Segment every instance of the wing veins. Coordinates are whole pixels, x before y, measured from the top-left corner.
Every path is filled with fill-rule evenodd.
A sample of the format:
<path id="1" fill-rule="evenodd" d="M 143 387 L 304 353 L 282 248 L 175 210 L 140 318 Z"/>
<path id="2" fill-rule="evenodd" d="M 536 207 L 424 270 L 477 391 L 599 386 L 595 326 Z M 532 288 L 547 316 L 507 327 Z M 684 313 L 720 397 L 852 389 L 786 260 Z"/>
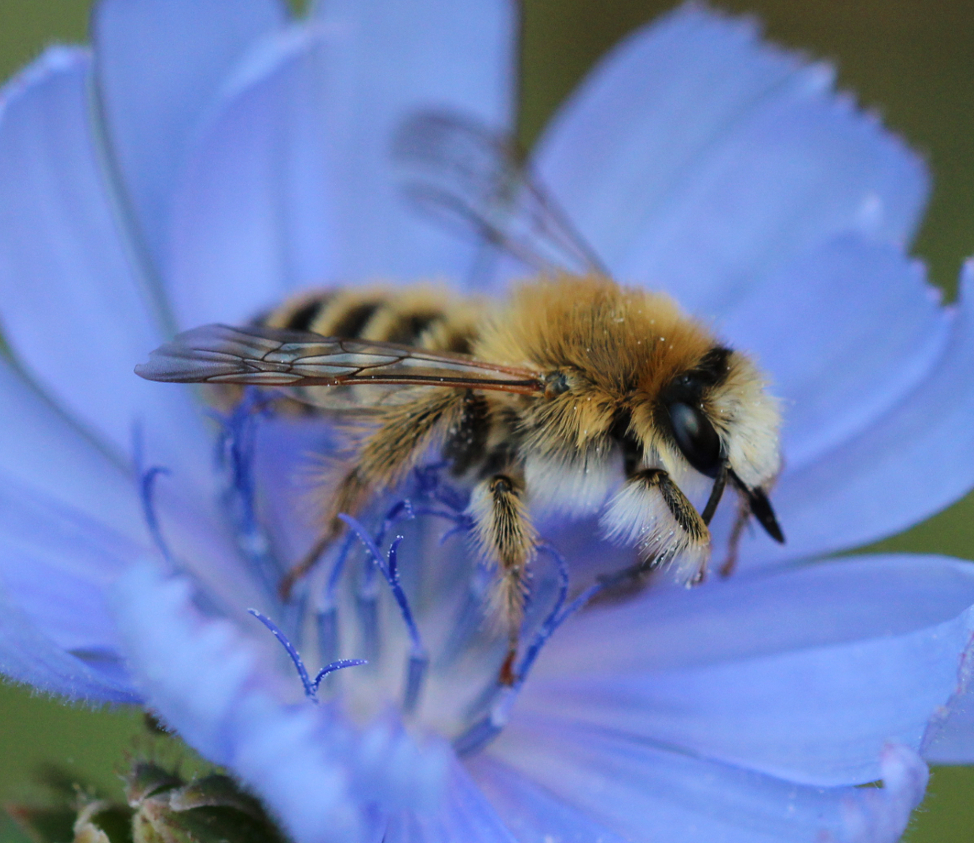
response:
<path id="1" fill-rule="evenodd" d="M 430 386 L 477 389 L 524 394 L 541 394 L 544 387 L 539 373 L 526 368 L 489 363 L 449 352 L 438 352 L 391 343 L 321 336 L 313 333 L 289 331 L 263 327 L 234 328 L 223 325 L 208 325 L 182 333 L 150 354 L 149 362 L 136 368 L 136 373 L 150 380 L 191 383 L 230 383 L 293 387 L 382 386 Z"/>

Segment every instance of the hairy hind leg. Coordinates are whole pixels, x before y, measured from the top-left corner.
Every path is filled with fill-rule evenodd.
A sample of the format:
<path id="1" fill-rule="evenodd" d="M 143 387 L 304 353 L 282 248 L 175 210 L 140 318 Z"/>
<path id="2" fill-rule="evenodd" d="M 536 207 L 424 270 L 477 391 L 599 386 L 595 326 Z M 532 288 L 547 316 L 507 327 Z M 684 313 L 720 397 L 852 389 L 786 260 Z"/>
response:
<path id="1" fill-rule="evenodd" d="M 288 599 L 296 583 L 310 571 L 326 548 L 341 535 L 345 526 L 339 514 L 357 515 L 374 495 L 397 485 L 416 464 L 426 450 L 441 440 L 458 419 L 464 406 L 464 392 L 451 389 L 424 389 L 415 400 L 391 407 L 384 411 L 375 430 L 363 438 L 345 463 L 349 466 L 332 492 L 325 499 L 322 519 L 325 527 L 316 541 L 302 559 L 285 574 L 279 588 L 282 599 Z"/>
<path id="2" fill-rule="evenodd" d="M 499 680 L 503 685 L 515 684 L 514 663 L 516 658 L 527 590 L 528 568 L 536 552 L 537 536 L 528 518 L 523 501 L 524 481 L 520 473 L 512 470 L 487 477 L 476 485 L 471 498 L 470 511 L 475 523 L 475 536 L 484 553 L 498 566 L 498 576 L 493 593 L 493 610 L 506 627 L 508 634 L 508 652 L 500 672 Z"/>

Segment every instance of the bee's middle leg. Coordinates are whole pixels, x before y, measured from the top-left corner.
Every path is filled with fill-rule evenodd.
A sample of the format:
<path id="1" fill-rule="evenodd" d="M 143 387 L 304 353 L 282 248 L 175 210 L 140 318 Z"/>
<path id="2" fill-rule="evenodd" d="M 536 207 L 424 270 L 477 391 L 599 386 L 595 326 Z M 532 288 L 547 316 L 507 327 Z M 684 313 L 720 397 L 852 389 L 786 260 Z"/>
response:
<path id="1" fill-rule="evenodd" d="M 537 535 L 528 517 L 524 503 L 524 480 L 520 473 L 513 470 L 492 475 L 479 482 L 473 490 L 470 508 L 474 521 L 475 536 L 485 554 L 497 564 L 499 574 L 494 593 L 494 608 L 508 629 L 508 652 L 500 674 L 501 684 L 512 685 L 516 680 L 513 670 L 518 648 L 521 623 L 523 619 L 529 566 L 536 553 Z"/>

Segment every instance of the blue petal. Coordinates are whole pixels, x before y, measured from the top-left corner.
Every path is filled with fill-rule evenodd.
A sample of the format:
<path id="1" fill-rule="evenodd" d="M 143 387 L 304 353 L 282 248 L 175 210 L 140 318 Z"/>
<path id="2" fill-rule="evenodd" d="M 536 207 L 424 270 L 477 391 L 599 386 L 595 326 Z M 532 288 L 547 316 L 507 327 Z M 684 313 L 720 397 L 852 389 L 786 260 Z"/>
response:
<path id="1" fill-rule="evenodd" d="M 40 630 L 66 651 L 93 651 L 117 649 L 118 642 L 105 603 L 104 592 L 134 555 L 146 552 L 145 546 L 112 529 L 86 513 L 52 500 L 6 477 L 0 473 L 0 575 L 9 593 Z"/>
<path id="2" fill-rule="evenodd" d="M 884 787 L 880 789 L 859 789 L 843 805 L 843 828 L 839 838 L 844 843 L 881 843 L 898 840 L 905 830 L 912 810 L 922 801 L 929 779 L 929 769 L 911 749 L 898 745 L 892 744 L 884 747 L 880 762 Z"/>
<path id="3" fill-rule="evenodd" d="M 480 754 L 469 761 L 468 766 L 473 777 L 519 843 L 550 843 L 553 839 L 563 843 L 628 843 L 627 839 L 620 837 L 573 806 L 558 799 L 535 782 L 523 776 L 507 765 L 486 754 Z"/>
<path id="4" fill-rule="evenodd" d="M 240 0 L 231 4 L 221 0 L 102 0 L 94 8 L 92 26 L 97 56 L 97 75 L 103 115 L 118 168 L 139 221 L 139 227 L 155 259 L 162 258 L 166 242 L 172 186 L 201 117 L 214 99 L 222 81 L 249 46 L 267 31 L 281 24 L 288 16 L 281 0 Z"/>
<path id="5" fill-rule="evenodd" d="M 30 387 L 7 362 L 0 360 L 0 427 L 8 434 L 0 438 L 0 573 L 10 600 L 17 603 L 30 621 L 34 637 L 87 660 L 96 673 L 110 674 L 114 682 L 120 670 L 114 654 L 117 644 L 102 592 L 135 555 L 159 553 L 151 544 L 134 477 L 95 444 L 55 406 Z M 253 593 L 253 587 L 221 529 L 217 529 L 210 505 L 198 497 L 200 490 L 164 478 L 156 506 L 167 541 L 176 556 L 199 570 L 216 594 L 234 597 Z M 44 680 L 43 671 L 30 680 L 49 690 L 92 698 L 118 698 L 76 683 L 77 666 Z M 15 676 L 28 679 L 23 667 L 7 667 Z M 55 658 L 72 665 L 71 656 L 62 653 Z M 29 663 L 27 652 L 16 657 Z"/>
<path id="6" fill-rule="evenodd" d="M 933 764 L 974 764 L 974 690 L 971 686 L 971 670 L 968 658 L 958 672 L 957 682 L 953 695 L 947 704 L 940 709 L 932 719 L 922 745 L 922 755 Z"/>
<path id="7" fill-rule="evenodd" d="M 19 605 L 19 599 L 11 597 L 0 580 L 0 672 L 14 681 L 26 683 L 40 690 L 80 700 L 95 702 L 134 703 L 139 702 L 139 696 L 125 679 L 116 675 L 110 664 L 99 662 L 95 653 L 69 654 L 35 625 Z"/>
<path id="8" fill-rule="evenodd" d="M 377 278 L 462 277 L 473 250 L 413 212 L 397 193 L 390 165 L 390 141 L 401 121 L 417 109 L 446 109 L 467 114 L 503 131 L 510 128 L 514 106 L 515 34 L 516 4 L 501 0 L 430 0 L 421 4 L 409 0 L 331 0 L 317 4 L 316 16 L 334 37 L 328 73 L 329 91 L 320 114 L 312 118 L 329 133 L 333 145 L 329 169 L 329 187 L 342 216 L 338 217 L 336 268 L 341 281 Z"/>
<path id="9" fill-rule="evenodd" d="M 115 529 L 127 534 L 141 522 L 133 484 L 128 472 L 56 406 L 47 400 L 15 371 L 9 361 L 0 357 L 0 427 L 6 434 L 0 438 L 0 471 L 8 480 L 100 519 Z"/>
<path id="10" fill-rule="evenodd" d="M 133 425 L 141 419 L 150 456 L 201 480 L 206 462 L 202 429 L 188 390 L 161 389 L 134 376 L 132 367 L 163 339 L 148 290 L 131 262 L 127 241 L 119 227 L 88 122 L 89 56 L 80 50 L 53 49 L 5 87 L 0 103 L 0 311 L 5 337 L 28 373 L 59 403 L 122 454 L 131 451 Z"/>
<path id="11" fill-rule="evenodd" d="M 135 566 L 119 580 L 114 590 L 114 611 L 129 662 L 149 705 L 188 742 L 211 761 L 228 767 L 260 795 L 298 843 L 368 840 L 374 831 L 375 811 L 410 809 L 425 817 L 441 796 L 448 749 L 436 742 L 419 746 L 411 736 L 378 723 L 358 733 L 331 707 L 315 706 L 303 698 L 297 677 L 276 669 L 276 641 L 250 638 L 232 621 L 205 616 L 195 605 L 194 590 L 188 579 L 167 577 L 158 568 L 145 564 Z M 264 628 L 248 617 L 258 632 Z"/>
<path id="12" fill-rule="evenodd" d="M 84 512 L 0 471 L 0 672 L 17 681 L 26 682 L 45 691 L 87 701 L 134 702 L 139 699 L 123 668 L 117 637 L 105 604 L 105 588 L 115 579 L 133 553 L 141 550 L 137 543 Z M 93 477 L 92 489 L 99 485 Z"/>
<path id="13" fill-rule="evenodd" d="M 910 527 L 961 497 L 974 485 L 974 426 L 974 365 L 974 263 L 967 263 L 961 281 L 961 302 L 951 310 L 951 330 L 942 353 L 928 375 L 887 413 L 849 441 L 822 454 L 818 459 L 793 471 L 786 469 L 772 491 L 773 503 L 788 541 L 782 547 L 755 533 L 744 536 L 740 557 L 744 565 L 761 564 L 827 553 L 873 541 Z M 715 546 L 721 548 L 727 531 L 715 524 Z"/>
<path id="14" fill-rule="evenodd" d="M 617 278 L 661 285 L 696 313 L 717 314 L 748 293 L 749 286 L 807 248 L 840 231 L 854 229 L 885 239 L 907 241 L 916 227 L 928 188 L 923 165 L 901 142 L 884 132 L 876 119 L 859 115 L 848 97 L 833 95 L 831 69 L 807 64 L 798 56 L 761 43 L 752 21 L 731 19 L 696 5 L 686 5 L 629 38 L 606 58 L 561 109 L 539 146 L 537 164 L 544 181 Z"/>
<path id="15" fill-rule="evenodd" d="M 512 723 L 488 752 L 532 780 L 554 797 L 626 839 L 634 841 L 677 840 L 683 843 L 770 843 L 826 841 L 893 843 L 904 830 L 910 810 L 922 799 L 923 788 L 915 785 L 926 767 L 908 750 L 887 767 L 890 774 L 880 800 L 874 800 L 856 788 L 815 788 L 728 766 L 605 730 L 547 724 L 542 716 L 518 725 Z M 911 759 L 909 773 L 900 760 Z"/>
<path id="16" fill-rule="evenodd" d="M 334 120 L 327 107 L 326 88 L 331 45 L 319 30 L 294 27 L 270 37 L 254 50 L 224 91 L 220 109 L 213 114 L 191 154 L 174 200 L 169 283 L 177 320 L 183 328 L 214 321 L 245 322 L 301 286 L 311 286 L 336 277 L 336 218 L 340 212 L 326 167 Z"/>
<path id="17" fill-rule="evenodd" d="M 900 249 L 845 235 L 799 257 L 778 272 L 756 283 L 747 300 L 722 319 L 718 331 L 736 347 L 754 355 L 771 380 L 771 392 L 781 400 L 784 421 L 783 444 L 787 472 L 798 470 L 867 428 L 930 375 L 940 361 L 951 327 L 951 312 L 939 305 L 939 291 L 926 283 L 923 266 L 906 258 Z"/>
<path id="18" fill-rule="evenodd" d="M 465 843 L 526 843 L 521 835 L 514 836 L 505 826 L 493 807 L 462 766 L 454 759 L 451 766 L 449 783 L 444 805 L 434 814 L 421 818 L 411 813 L 401 813 L 391 817 L 381 839 L 383 843 L 451 843 L 455 841 Z"/>
<path id="19" fill-rule="evenodd" d="M 271 36 L 255 49 L 234 74 L 191 155 L 175 201 L 170 279 L 177 317 L 182 325 L 247 319 L 299 286 L 424 277 L 460 278 L 472 263 L 474 248 L 418 216 L 401 200 L 390 161 L 393 130 L 414 109 L 434 106 L 469 110 L 491 123 L 506 125 L 510 108 L 512 5 L 494 1 L 473 6 L 441 3 L 419 11 L 409 4 L 327 4 L 321 22 Z"/>
<path id="20" fill-rule="evenodd" d="M 553 639 L 522 694 L 514 720 L 523 712 L 563 724 L 582 723 L 806 784 L 839 785 L 878 779 L 881 747 L 889 740 L 919 748 L 931 718 L 951 700 L 974 632 L 974 566 L 944 558 L 903 556 L 855 559 L 748 577 L 692 592 L 673 590 L 648 595 L 634 604 L 579 616 Z M 625 646 L 606 646 L 607 641 L 625 642 Z"/>

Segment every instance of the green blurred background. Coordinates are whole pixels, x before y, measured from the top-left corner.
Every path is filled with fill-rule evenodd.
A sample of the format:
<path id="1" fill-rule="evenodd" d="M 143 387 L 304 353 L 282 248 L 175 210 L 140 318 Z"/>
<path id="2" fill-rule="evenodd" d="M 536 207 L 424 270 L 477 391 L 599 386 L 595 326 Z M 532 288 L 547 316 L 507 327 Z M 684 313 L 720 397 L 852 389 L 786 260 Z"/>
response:
<path id="1" fill-rule="evenodd" d="M 888 126 L 902 135 L 927 158 L 934 177 L 934 195 L 914 252 L 928 263 L 932 280 L 953 297 L 961 260 L 974 252 L 974 2 L 970 0 L 805 0 L 720 0 L 718 7 L 759 16 L 773 39 L 836 63 L 841 86 L 856 92 L 862 105 L 880 112 Z M 44 761 L 55 761 L 112 793 L 119 791 L 115 769 L 143 726 L 138 712 L 72 709 L 17 688 L 0 685 L 0 803 L 18 797 L 31 773 Z M 597 57 L 627 32 L 675 4 L 659 0 L 526 0 L 522 100 L 522 140 L 530 144 L 554 108 Z M 50 43 L 85 41 L 90 0 L 0 0 L 0 78 L 6 78 Z M 907 838 L 911 843 L 970 843 L 974 838 L 974 768 L 936 768 L 926 802 L 916 816 Z M 881 543 L 882 550 L 935 551 L 974 559 L 974 496 L 907 533 Z"/>

